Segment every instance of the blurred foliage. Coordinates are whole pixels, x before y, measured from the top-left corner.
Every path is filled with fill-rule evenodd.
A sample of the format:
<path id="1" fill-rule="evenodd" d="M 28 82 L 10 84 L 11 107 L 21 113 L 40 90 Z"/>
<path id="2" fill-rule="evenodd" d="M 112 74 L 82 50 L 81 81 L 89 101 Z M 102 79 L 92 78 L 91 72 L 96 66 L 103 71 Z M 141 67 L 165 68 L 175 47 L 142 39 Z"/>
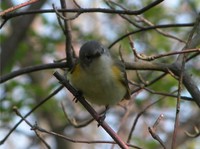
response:
<path id="1" fill-rule="evenodd" d="M 42 64 L 51 63 L 55 60 L 65 58 L 65 37 L 58 22 L 54 13 L 49 13 L 45 14 L 38 14 L 27 31 L 25 36 L 16 49 L 12 61 L 8 59 L 8 64 L 5 69 L 8 73 L 20 68 Z M 26 109 L 25 113 L 30 110 L 35 106 L 43 99 L 48 96 L 59 83 L 53 76 L 54 70 L 44 70 L 37 72 L 27 74 L 8 81 L 0 86 L 0 98 L 1 124 L 0 129 L 9 130 L 5 127 L 1 127 L 8 125 L 14 127 L 16 116 L 12 110 L 12 106 L 17 106 L 20 111 Z M 84 13 L 70 22 L 73 48 L 77 52 L 82 44 L 87 40 L 96 39 L 108 46 L 128 32 L 136 31 L 140 29 L 123 19 L 118 15 L 112 14 L 92 13 Z M 200 0 L 195 0 L 191 1 L 187 0 L 176 0 L 175 4 L 171 5 L 166 2 L 155 7 L 140 15 L 157 26 L 159 24 L 176 23 L 188 23 L 188 20 L 184 19 L 190 17 L 190 22 L 194 22 L 196 16 L 195 11 L 199 11 L 200 5 Z M 73 97 L 65 90 L 66 94 L 61 93 L 48 101 L 32 114 L 38 122 L 44 121 L 50 130 L 60 130 L 60 126 L 64 126 L 68 124 L 60 105 L 60 102 L 64 102 L 67 110 L 76 109 L 70 112 L 74 115 L 81 112 L 82 108 L 72 102 Z M 138 53 L 142 53 L 148 56 L 169 52 L 181 50 L 184 44 L 162 35 L 154 30 L 147 30 L 131 35 L 136 49 Z M 155 91 L 169 93 L 177 89 L 178 85 L 178 81 L 170 75 L 166 76 L 147 88 Z M 130 118 L 133 118 L 142 109 L 148 104 L 162 97 L 142 90 L 134 97 L 136 108 Z M 111 49 L 117 53 L 120 46 L 123 52 L 123 58 L 127 61 L 136 61 L 127 37 L 116 44 Z M 144 130 L 138 126 L 141 131 L 133 136 L 133 142 L 142 147 L 152 149 L 158 147 L 158 143 L 151 138 L 145 139 L 139 134 Z M 142 8 L 152 2 L 151 0 L 136 1 L 128 0 L 116 0 L 115 2 L 128 9 L 133 10 L 137 10 Z M 178 27 L 162 29 L 162 31 L 173 35 L 183 40 L 187 40 L 191 27 L 184 28 Z M 171 97 L 166 97 L 161 102 L 157 103 L 158 113 L 162 113 L 163 109 L 174 110 L 176 105 L 176 99 Z M 12 26 L 15 20 L 10 19 L 3 27 L 1 33 L 1 44 L 10 39 L 12 34 Z M 200 83 L 199 64 L 196 58 L 188 64 L 187 68 L 192 74 L 195 79 Z M 154 71 L 139 71 L 143 79 L 148 82 L 154 79 L 162 73 Z M 136 16 L 124 15 L 139 26 L 147 27 L 148 25 Z M 106 7 L 105 1 L 95 1 L 89 0 L 87 5 L 91 7 Z M 169 56 L 155 61 L 170 64 L 176 60 L 177 56 Z M 70 127 L 69 133 L 75 138 L 80 135 L 85 137 L 83 132 L 79 130 Z M 134 71 L 129 71 L 128 75 L 131 81 L 142 84 Z M 8 8 L 7 2 L 1 1 L 1 9 L 4 10 Z M 52 9 L 51 4 L 56 2 L 52 0 L 46 3 L 45 8 Z M 77 8 L 71 1 L 67 1 L 70 9 Z M 95 122 L 95 126 L 91 125 L 91 130 L 98 131 Z M 77 1 L 81 6 L 86 4 L 86 1 Z M 188 102 L 189 108 L 193 108 L 194 104 Z M 117 9 L 123 9 L 113 4 L 111 5 Z M 102 135 L 100 138 L 104 139 L 106 135 Z M 23 22 L 23 16 L 19 17 Z M 147 123 L 144 117 L 143 122 Z M 162 130 L 167 133 L 169 130 Z M 18 28 L 20 31 L 24 28 Z M 114 116 L 120 116 L 120 113 Z M 194 146 L 192 144 L 187 146 Z M 63 134 L 65 129 L 64 127 Z"/>

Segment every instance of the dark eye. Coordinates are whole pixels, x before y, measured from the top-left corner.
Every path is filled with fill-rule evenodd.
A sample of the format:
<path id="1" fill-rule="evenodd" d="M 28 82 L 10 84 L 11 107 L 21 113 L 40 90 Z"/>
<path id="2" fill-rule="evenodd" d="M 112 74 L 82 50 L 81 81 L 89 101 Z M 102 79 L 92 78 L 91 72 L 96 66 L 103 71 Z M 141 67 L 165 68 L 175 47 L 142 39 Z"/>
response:
<path id="1" fill-rule="evenodd" d="M 88 55 L 85 55 L 85 59 L 88 61 L 91 61 L 92 60 L 92 56 Z"/>
<path id="2" fill-rule="evenodd" d="M 101 53 L 102 54 L 106 51 L 104 50 L 106 49 L 102 48 Z"/>

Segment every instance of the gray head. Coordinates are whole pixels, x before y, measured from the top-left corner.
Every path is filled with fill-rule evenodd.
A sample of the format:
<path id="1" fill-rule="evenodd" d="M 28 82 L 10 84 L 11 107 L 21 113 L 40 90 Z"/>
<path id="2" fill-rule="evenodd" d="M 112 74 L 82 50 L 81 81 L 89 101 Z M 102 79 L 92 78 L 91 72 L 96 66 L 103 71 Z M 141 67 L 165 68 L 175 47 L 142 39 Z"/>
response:
<path id="1" fill-rule="evenodd" d="M 96 41 L 89 41 L 85 43 L 85 45 L 84 43 L 80 49 L 79 54 L 79 58 L 82 66 L 85 67 L 83 66 L 88 66 L 93 60 L 97 59 L 101 56 L 105 54 L 105 55 L 109 56 L 110 55 L 108 49 L 106 48 L 98 42 Z"/>

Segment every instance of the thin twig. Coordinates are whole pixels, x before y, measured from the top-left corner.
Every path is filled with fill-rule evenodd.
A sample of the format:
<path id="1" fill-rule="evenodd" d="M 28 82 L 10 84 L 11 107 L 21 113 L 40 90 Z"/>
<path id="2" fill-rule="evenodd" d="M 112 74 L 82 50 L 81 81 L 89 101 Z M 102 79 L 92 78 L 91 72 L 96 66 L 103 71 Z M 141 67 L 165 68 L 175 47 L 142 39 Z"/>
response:
<path id="1" fill-rule="evenodd" d="M 164 57 L 172 55 L 182 54 L 196 52 L 200 52 L 200 48 L 196 48 L 194 49 L 187 49 L 183 51 L 178 51 L 170 52 L 163 54 L 156 55 L 154 56 L 149 56 L 151 57 L 147 60 L 154 60 L 158 58 Z"/>
<path id="2" fill-rule="evenodd" d="M 75 9 L 58 9 L 59 12 L 63 12 L 76 13 L 88 13 L 99 12 L 103 13 L 118 14 L 136 15 L 138 15 L 144 13 L 146 11 L 147 11 L 153 7 L 164 1 L 165 0 L 155 0 L 155 1 L 142 8 L 138 10 L 115 10 L 103 8 L 83 8 L 79 9 L 81 8 Z M 19 16 L 24 15 L 40 13 L 53 13 L 55 12 L 54 9 L 46 9 L 42 10 L 35 10 L 23 12 L 20 12 L 12 14 L 8 14 L 4 15 L 4 18 L 10 19 L 10 18 Z"/>
<path id="3" fill-rule="evenodd" d="M 129 41 L 133 52 L 136 58 L 143 60 L 150 61 L 160 58 L 173 55 L 182 54 L 194 52 L 200 52 L 200 48 L 189 49 L 183 50 L 185 51 L 176 51 L 170 52 L 163 54 L 148 56 L 147 56 L 143 54 L 138 54 L 137 51 L 134 46 L 134 43 L 130 37 L 131 36 L 127 36 L 129 37 Z"/>
<path id="4" fill-rule="evenodd" d="M 14 11 L 18 9 L 29 5 L 38 1 L 39 0 L 29 0 L 29 1 L 22 3 L 7 9 L 1 12 L 0 13 L 0 17 L 1 17 L 10 12 Z"/>
<path id="5" fill-rule="evenodd" d="M 74 4 L 78 7 L 76 8 L 81 8 L 81 6 L 75 1 L 77 0 L 73 0 Z"/>
<path id="6" fill-rule="evenodd" d="M 197 52 L 193 54 L 186 59 L 186 63 L 187 62 L 195 57 L 199 56 L 200 54 L 200 52 Z"/>
<path id="7" fill-rule="evenodd" d="M 190 33 L 186 44 L 184 48 L 182 49 L 183 51 L 188 49 L 189 48 L 195 48 L 198 44 L 199 46 L 200 40 L 199 35 L 200 37 L 200 30 L 199 32 L 200 28 L 200 12 L 197 17 L 193 27 Z M 181 64 L 183 57 L 183 55 L 179 55 L 179 56 L 176 61 L 176 64 L 179 65 Z M 197 37 L 198 39 L 195 45 L 192 44 L 192 41 Z M 197 34 L 196 35 L 196 36 L 193 35 Z"/>
<path id="8" fill-rule="evenodd" d="M 62 23 L 60 15 L 55 5 L 53 3 L 52 5 L 53 9 L 54 9 L 57 16 L 57 19 L 60 26 L 64 34 L 66 32 L 64 27 Z"/>
<path id="9" fill-rule="evenodd" d="M 72 69 L 74 65 L 74 62 L 72 48 L 72 42 L 71 29 L 69 23 L 69 21 L 64 19 L 63 21 L 64 23 L 65 33 L 64 33 L 66 37 L 65 42 L 65 48 L 66 58 L 67 64 L 69 67 L 69 69 Z M 67 5 L 65 0 L 60 0 L 61 5 L 62 9 L 67 9 Z M 67 18 L 67 14 L 66 12 L 62 12 L 62 15 L 66 18 Z"/>
<path id="10" fill-rule="evenodd" d="M 145 87 L 149 86 L 153 84 L 159 80 L 167 75 L 167 73 L 164 73 L 162 74 L 149 82 L 148 84 L 144 84 L 143 86 L 140 86 L 132 91 L 131 90 L 131 94 L 132 94 L 139 91 L 140 90 L 145 88 L 143 87 Z"/>
<path id="11" fill-rule="evenodd" d="M 78 140 L 72 139 L 60 134 L 50 131 L 48 131 L 40 127 L 39 127 L 37 123 L 34 124 L 36 125 L 33 125 L 27 120 L 25 116 L 22 116 L 22 115 L 15 106 L 13 109 L 16 113 L 22 120 L 23 121 L 25 121 L 31 128 L 31 130 L 35 131 L 36 134 L 42 141 L 47 147 L 48 148 L 50 149 L 51 147 L 45 142 L 43 138 L 41 138 L 40 133 L 39 135 L 38 131 L 45 133 L 50 134 L 55 136 L 66 140 L 71 142 L 78 143 L 85 143 L 89 144 L 94 143 L 101 143 L 116 144 L 115 142 L 111 141 L 97 141 L 99 140 L 94 141 L 90 141 Z M 139 147 L 134 145 L 128 144 L 127 144 L 128 146 L 133 147 L 137 149 L 143 149 Z"/>
<path id="12" fill-rule="evenodd" d="M 159 142 L 164 149 L 166 149 L 166 148 L 162 140 L 156 133 L 156 129 L 158 125 L 163 118 L 163 117 L 162 113 L 155 122 L 153 126 L 152 127 L 148 127 L 148 129 L 152 137 Z"/>
<path id="13" fill-rule="evenodd" d="M 149 30 L 152 30 L 158 28 L 162 28 L 177 27 L 191 27 L 195 24 L 193 23 L 185 23 L 183 24 L 169 24 L 157 25 L 153 26 L 145 27 L 141 29 L 127 33 L 123 35 L 117 39 L 110 45 L 109 46 L 108 48 L 110 49 L 111 48 L 117 43 L 130 35 L 141 32 Z"/>
<path id="14" fill-rule="evenodd" d="M 0 26 L 0 29 L 4 26 L 8 19 L 4 19 Z"/>
<path id="15" fill-rule="evenodd" d="M 132 21 L 132 19 L 130 19 L 124 15 L 120 14 L 119 14 L 123 19 L 127 21 L 134 26 L 141 29 L 142 28 L 144 27 L 142 26 L 141 26 Z M 125 10 L 128 10 L 123 7 L 125 6 L 123 6 L 118 3 L 114 2 L 110 0 L 106 0 L 106 4 L 111 8 L 114 9 L 114 7 L 109 3 L 111 3 Z"/>
<path id="16" fill-rule="evenodd" d="M 164 117 L 164 116 L 165 115 L 161 114 L 154 123 L 152 127 L 155 131 L 160 122 Z"/>
<path id="17" fill-rule="evenodd" d="M 196 137 L 200 136 L 200 128 L 199 128 L 196 126 L 194 126 L 194 129 L 195 133 L 193 133 L 193 134 L 186 131 L 185 132 L 186 135 L 192 138 L 198 138 Z"/>
<path id="18" fill-rule="evenodd" d="M 62 102 L 61 105 L 61 106 L 65 116 L 69 123 L 76 128 L 81 128 L 86 126 L 95 120 L 93 119 L 95 118 L 92 118 L 82 123 L 80 123 L 78 124 L 75 119 L 70 119 L 67 113 L 63 104 Z"/>
<path id="19" fill-rule="evenodd" d="M 163 31 L 164 30 L 159 29 L 155 29 L 156 31 L 164 36 L 168 37 L 172 39 L 174 39 L 180 42 L 186 43 L 184 40 L 180 39 L 177 37 L 168 33 Z M 148 20 L 143 17 L 138 15 L 137 17 L 141 20 L 139 21 L 142 21 L 147 24 L 151 26 L 155 26 L 155 24 L 154 24 Z"/>
<path id="20" fill-rule="evenodd" d="M 183 55 L 183 59 L 182 63 L 181 68 L 179 79 L 178 90 L 177 100 L 176 107 L 176 113 L 175 120 L 174 129 L 172 141 L 171 148 L 174 149 L 176 148 L 176 141 L 178 130 L 179 122 L 180 106 L 181 93 L 182 87 L 183 77 L 185 65 L 185 55 Z"/>
<path id="21" fill-rule="evenodd" d="M 73 20 L 77 18 L 81 13 L 76 13 L 76 15 L 70 18 L 68 18 L 60 14 L 57 8 L 53 5 L 53 9 L 55 10 L 56 14 L 58 17 L 59 18 L 60 18 L 66 21 Z"/>
<path id="22" fill-rule="evenodd" d="M 49 95 L 34 107 L 23 117 L 26 118 L 37 109 L 52 97 L 60 91 L 63 87 L 62 85 L 60 86 Z M 22 119 L 16 124 L 15 125 L 8 133 L 0 142 L 0 145 L 3 144 L 12 133 L 21 123 L 23 120 Z"/>
<path id="23" fill-rule="evenodd" d="M 176 107 L 176 114 L 174 128 L 173 136 L 172 141 L 171 148 L 174 149 L 176 146 L 176 138 L 178 131 L 179 118 L 180 108 L 180 99 L 182 87 L 182 83 L 183 81 L 185 82 L 186 75 L 187 75 L 184 68 L 185 68 L 186 56 L 184 53 L 183 55 L 179 55 L 175 63 L 176 68 L 179 67 L 181 67 L 182 68 L 178 71 L 179 75 L 178 73 L 179 78 L 178 91 Z M 197 16 L 197 21 L 196 21 L 192 30 L 190 33 L 189 38 L 188 38 L 186 46 L 183 49 L 183 51 L 191 47 L 190 45 L 192 41 L 192 38 L 195 32 L 198 28 L 200 23 L 200 13 L 198 17 Z M 200 105 L 199 99 L 198 97 L 196 98 L 194 97 L 194 99 L 199 107 Z M 186 88 L 189 90 L 187 91 L 191 91 L 191 84 L 189 88 L 188 89 L 186 84 Z M 190 82 L 192 82 L 192 80 L 190 77 Z M 194 96 L 192 93 L 191 95 Z M 198 92 L 200 91 L 198 90 L 197 90 Z"/>
<path id="24" fill-rule="evenodd" d="M 143 89 L 144 89 L 152 94 L 162 95 L 165 96 L 177 98 L 177 95 L 174 95 L 172 94 L 174 91 L 171 93 L 162 92 L 154 91 L 150 89 L 146 88 L 148 87 L 143 87 Z M 194 101 L 191 97 L 184 96 L 179 97 L 184 100 L 191 101 L 195 102 Z"/>
<path id="25" fill-rule="evenodd" d="M 42 137 L 36 129 L 33 129 L 35 127 L 29 122 L 29 121 L 25 119 L 19 111 L 17 107 L 13 107 L 13 112 L 14 110 L 17 115 L 18 116 L 29 125 L 32 129 L 33 130 L 34 130 L 34 131 L 36 135 L 41 141 L 43 144 L 44 142 L 44 144 L 48 149 L 52 149 L 51 148 L 48 144 Z"/>
<path id="26" fill-rule="evenodd" d="M 145 107 L 145 108 L 138 113 L 135 119 L 130 131 L 128 136 L 127 143 L 130 143 L 132 135 L 135 129 L 137 123 L 140 117 L 152 106 L 157 103 L 161 101 L 160 99 L 158 100 L 157 100 L 154 102 Z"/>

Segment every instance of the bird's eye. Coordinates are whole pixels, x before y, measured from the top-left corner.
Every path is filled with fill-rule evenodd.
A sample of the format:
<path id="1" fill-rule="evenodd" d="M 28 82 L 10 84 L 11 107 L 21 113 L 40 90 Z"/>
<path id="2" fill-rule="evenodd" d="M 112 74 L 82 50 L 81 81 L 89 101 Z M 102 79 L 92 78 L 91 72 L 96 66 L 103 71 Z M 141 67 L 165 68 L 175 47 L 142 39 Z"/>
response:
<path id="1" fill-rule="evenodd" d="M 89 61 L 91 61 L 92 57 L 89 55 L 85 55 L 85 58 Z"/>
<path id="2" fill-rule="evenodd" d="M 105 51 L 105 49 L 103 47 L 101 53 L 102 55 Z"/>

